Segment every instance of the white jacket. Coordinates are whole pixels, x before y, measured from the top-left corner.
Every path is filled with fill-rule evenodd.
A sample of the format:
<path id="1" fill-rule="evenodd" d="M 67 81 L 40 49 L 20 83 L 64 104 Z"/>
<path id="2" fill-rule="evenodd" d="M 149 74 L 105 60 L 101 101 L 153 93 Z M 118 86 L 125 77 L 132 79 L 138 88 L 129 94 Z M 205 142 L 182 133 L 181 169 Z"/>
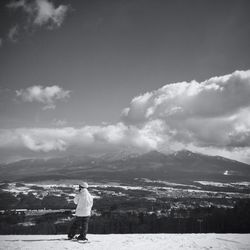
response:
<path id="1" fill-rule="evenodd" d="M 74 199 L 74 203 L 77 204 L 76 212 L 76 216 L 83 217 L 92 215 L 91 214 L 91 209 L 93 205 L 93 198 L 86 188 L 84 188 L 76 195 Z"/>

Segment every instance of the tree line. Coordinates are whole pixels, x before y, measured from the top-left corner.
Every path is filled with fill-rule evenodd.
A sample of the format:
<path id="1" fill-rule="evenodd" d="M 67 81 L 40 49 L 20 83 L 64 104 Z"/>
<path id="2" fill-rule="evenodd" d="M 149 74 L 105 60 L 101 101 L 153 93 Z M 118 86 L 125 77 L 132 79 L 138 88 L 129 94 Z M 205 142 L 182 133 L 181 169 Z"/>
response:
<path id="1" fill-rule="evenodd" d="M 118 211 L 116 206 L 114 206 L 108 210 L 102 212 L 100 216 L 95 215 L 91 217 L 89 225 L 89 233 L 99 234 L 120 233 L 118 234 L 129 233 L 213 233 L 250 233 L 250 200 L 243 200 L 237 202 L 233 209 L 225 208 L 219 208 L 213 207 L 209 208 L 199 208 L 192 210 L 189 217 L 182 216 L 180 212 L 178 217 L 171 215 L 167 217 L 165 216 L 159 216 L 154 212 L 150 214 L 148 213 L 133 211 Z M 66 234 L 71 223 L 72 223 L 73 217 L 70 211 L 58 213 L 50 213 L 39 216 L 29 217 L 28 220 L 34 223 L 29 226 L 22 224 L 28 219 L 23 215 L 16 214 L 14 215 L 1 215 L 0 226 L 0 234 Z"/>

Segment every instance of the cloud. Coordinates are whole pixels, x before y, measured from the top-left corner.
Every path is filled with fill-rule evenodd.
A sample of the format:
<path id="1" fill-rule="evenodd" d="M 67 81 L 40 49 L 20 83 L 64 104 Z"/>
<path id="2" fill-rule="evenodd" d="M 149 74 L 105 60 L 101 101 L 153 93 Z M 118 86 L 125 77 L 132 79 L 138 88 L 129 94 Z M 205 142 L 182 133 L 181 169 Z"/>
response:
<path id="1" fill-rule="evenodd" d="M 116 150 L 124 147 L 136 151 L 159 150 L 167 153 L 183 149 L 187 149 L 197 152 L 214 155 L 219 155 L 243 161 L 250 163 L 250 70 L 246 71 L 236 71 L 229 75 L 214 77 L 200 83 L 196 81 L 174 83 L 166 85 L 159 89 L 136 96 L 122 113 L 121 121 L 115 124 L 104 123 L 99 126 L 83 126 L 79 128 L 71 127 L 49 128 L 26 128 L 10 130 L 0 130 L 0 148 L 11 148 L 15 147 L 24 148 L 33 152 L 57 152 L 74 153 L 76 149 L 79 153 L 86 152 L 92 153 Z M 17 91 L 17 95 L 29 102 L 36 101 L 52 107 L 57 99 L 68 97 L 69 93 L 56 86 L 48 87 L 34 86 L 24 90 Z"/>
<path id="2" fill-rule="evenodd" d="M 38 102 L 46 105 L 42 108 L 45 110 L 50 109 L 55 109 L 56 106 L 55 103 L 57 100 L 61 100 L 70 97 L 70 92 L 69 90 L 65 90 L 62 88 L 56 85 L 44 87 L 39 85 L 35 85 L 35 86 L 28 87 L 27 89 L 21 89 L 16 91 L 16 96 L 21 98 L 24 102 Z"/>
<path id="3" fill-rule="evenodd" d="M 38 9 L 37 14 L 34 20 L 34 23 L 37 25 L 45 25 L 49 23 L 50 23 L 55 27 L 60 27 L 63 22 L 68 10 L 68 7 L 64 5 L 61 5 L 56 8 L 55 8 L 53 4 L 48 1 L 40 1 L 42 0 L 38 1 L 37 2 Z"/>
<path id="4" fill-rule="evenodd" d="M 0 39 L 0 47 L 2 47 L 3 43 L 3 39 L 1 37 Z"/>
<path id="5" fill-rule="evenodd" d="M 13 25 L 15 26 L 11 27 L 8 33 L 8 39 L 12 42 L 17 42 L 18 38 L 17 39 L 19 32 L 19 26 L 17 25 Z"/>
<path id="6" fill-rule="evenodd" d="M 20 0 L 18 1 L 13 1 L 7 5 L 8 8 L 16 10 L 16 9 L 20 9 L 25 13 L 27 14 L 28 22 L 33 25 L 36 26 L 45 26 L 50 29 L 52 29 L 60 27 L 69 11 L 70 7 L 66 5 L 62 5 L 62 4 L 57 7 L 56 8 L 54 4 L 52 1 L 46 0 L 36 0 L 32 1 L 24 0 Z"/>
<path id="7" fill-rule="evenodd" d="M 180 143 L 183 145 L 193 145 L 197 147 L 211 147 L 231 149 L 241 147 L 250 147 L 250 70 L 246 71 L 237 71 L 228 75 L 218 77 L 214 77 L 200 83 L 196 81 L 175 83 L 166 85 L 161 88 L 150 93 L 145 93 L 134 98 L 131 102 L 128 108 L 124 109 L 122 113 L 122 119 L 125 124 L 139 127 L 155 120 L 161 120 L 164 133 L 161 135 L 168 139 L 164 143 L 172 144 Z"/>
<path id="8" fill-rule="evenodd" d="M 114 125 L 102 126 L 86 126 L 79 128 L 68 127 L 60 128 L 22 128 L 9 130 L 5 129 L 0 129 L 0 148 L 12 148 L 16 147 L 21 148 L 26 148 L 35 152 L 64 151 L 72 147 L 76 147 L 81 149 L 86 149 L 92 153 L 99 149 L 105 150 L 114 149 L 121 146 L 130 146 L 136 148 L 150 149 L 153 139 L 143 130 L 139 131 L 135 128 L 130 129 L 122 123 L 118 123 Z"/>

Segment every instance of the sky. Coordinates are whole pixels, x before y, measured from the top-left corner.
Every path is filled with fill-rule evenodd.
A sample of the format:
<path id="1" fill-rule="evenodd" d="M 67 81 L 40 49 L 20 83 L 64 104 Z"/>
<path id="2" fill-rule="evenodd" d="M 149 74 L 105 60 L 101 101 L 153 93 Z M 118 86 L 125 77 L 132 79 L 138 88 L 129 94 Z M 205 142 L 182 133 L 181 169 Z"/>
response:
<path id="1" fill-rule="evenodd" d="M 218 155 L 250 163 L 250 59 L 249 55 L 250 33 L 250 2 L 246 0 L 170 0 L 62 0 L 8 0 L 0 2 L 0 162 L 7 162 L 30 157 L 51 157 L 72 154 L 97 154 L 121 150 L 141 151 L 156 150 L 168 153 L 178 150 L 187 149 L 205 154 Z"/>

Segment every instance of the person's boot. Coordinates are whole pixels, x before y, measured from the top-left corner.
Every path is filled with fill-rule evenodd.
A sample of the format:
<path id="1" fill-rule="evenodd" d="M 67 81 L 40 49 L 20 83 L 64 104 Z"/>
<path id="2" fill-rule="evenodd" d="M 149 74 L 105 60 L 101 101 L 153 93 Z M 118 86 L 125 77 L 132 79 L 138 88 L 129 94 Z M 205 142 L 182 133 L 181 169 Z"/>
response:
<path id="1" fill-rule="evenodd" d="M 87 240 L 86 236 L 83 235 L 79 235 L 77 238 L 77 240 L 88 241 L 88 238 Z"/>
<path id="2" fill-rule="evenodd" d="M 71 240 L 74 238 L 74 235 L 68 235 L 68 239 Z"/>

